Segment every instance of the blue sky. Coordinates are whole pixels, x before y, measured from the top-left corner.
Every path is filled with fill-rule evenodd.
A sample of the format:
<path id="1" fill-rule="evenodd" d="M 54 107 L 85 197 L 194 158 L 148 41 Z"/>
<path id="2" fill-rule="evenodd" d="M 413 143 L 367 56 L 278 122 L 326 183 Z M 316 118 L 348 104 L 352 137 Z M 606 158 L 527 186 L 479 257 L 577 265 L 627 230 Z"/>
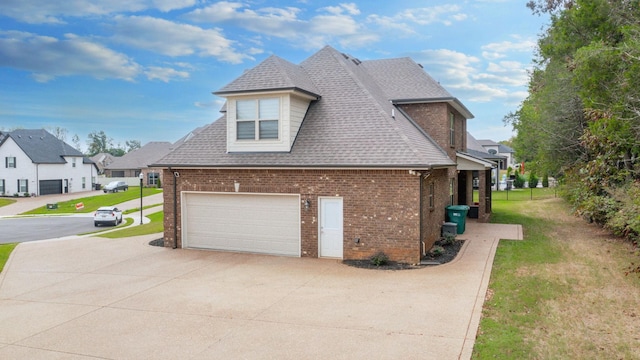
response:
<path id="1" fill-rule="evenodd" d="M 3 0 L 0 4 L 0 129 L 58 127 L 67 129 L 67 143 L 77 134 L 85 151 L 88 133 L 103 130 L 117 145 L 129 140 L 174 142 L 194 128 L 210 123 L 219 118 L 222 99 L 211 94 L 272 54 L 297 64 L 327 44 L 362 60 L 410 56 L 454 96 L 460 99 L 476 117 L 468 122 L 468 130 L 478 139 L 507 140 L 511 135 L 511 128 L 503 126 L 502 117 L 516 109 L 527 94 L 528 71 L 535 56 L 536 40 L 549 19 L 531 14 L 522 1 L 509 0 L 397 1 L 295 1 L 121 0 Z"/>

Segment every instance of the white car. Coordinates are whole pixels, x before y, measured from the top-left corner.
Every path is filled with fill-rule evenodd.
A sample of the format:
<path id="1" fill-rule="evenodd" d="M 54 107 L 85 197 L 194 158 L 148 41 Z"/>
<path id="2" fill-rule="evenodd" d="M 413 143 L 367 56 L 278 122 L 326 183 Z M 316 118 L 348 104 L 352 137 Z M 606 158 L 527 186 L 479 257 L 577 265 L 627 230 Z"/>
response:
<path id="1" fill-rule="evenodd" d="M 107 224 L 115 226 L 122 222 L 122 211 L 117 208 L 112 206 L 102 207 L 98 208 L 94 215 L 94 226 L 98 226 L 102 224 Z"/>
<path id="2" fill-rule="evenodd" d="M 117 192 L 120 190 L 128 191 L 128 185 L 123 181 L 113 181 L 106 185 L 103 189 L 104 193 L 111 192 Z"/>

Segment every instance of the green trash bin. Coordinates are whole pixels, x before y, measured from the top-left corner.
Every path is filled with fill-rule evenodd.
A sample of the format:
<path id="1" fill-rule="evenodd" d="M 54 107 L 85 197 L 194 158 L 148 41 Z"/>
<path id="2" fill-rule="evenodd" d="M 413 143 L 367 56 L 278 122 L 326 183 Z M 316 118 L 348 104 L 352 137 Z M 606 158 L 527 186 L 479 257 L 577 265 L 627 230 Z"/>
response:
<path id="1" fill-rule="evenodd" d="M 457 227 L 457 234 L 463 234 L 465 230 L 467 212 L 469 211 L 470 207 L 466 205 L 451 205 L 446 207 L 447 221 L 451 222 L 456 223 Z"/>

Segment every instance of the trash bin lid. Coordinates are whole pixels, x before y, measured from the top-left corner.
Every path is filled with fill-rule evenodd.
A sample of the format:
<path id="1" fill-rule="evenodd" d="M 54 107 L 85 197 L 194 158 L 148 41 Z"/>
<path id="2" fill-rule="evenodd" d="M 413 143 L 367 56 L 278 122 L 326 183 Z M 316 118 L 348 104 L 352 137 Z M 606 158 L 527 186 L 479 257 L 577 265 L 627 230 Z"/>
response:
<path id="1" fill-rule="evenodd" d="M 450 205 L 445 208 L 449 210 L 463 211 L 467 211 L 471 208 L 467 205 Z"/>

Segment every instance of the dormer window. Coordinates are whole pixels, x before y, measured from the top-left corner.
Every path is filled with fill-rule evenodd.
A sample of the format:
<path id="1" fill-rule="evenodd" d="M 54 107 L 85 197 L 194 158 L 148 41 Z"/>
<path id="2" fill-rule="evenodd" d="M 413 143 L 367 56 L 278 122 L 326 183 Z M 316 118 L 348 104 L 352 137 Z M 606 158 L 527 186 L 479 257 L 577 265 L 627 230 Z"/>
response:
<path id="1" fill-rule="evenodd" d="M 280 98 L 265 98 L 261 99 L 236 100 L 236 124 L 237 128 L 236 135 L 237 140 L 279 140 Z"/>

